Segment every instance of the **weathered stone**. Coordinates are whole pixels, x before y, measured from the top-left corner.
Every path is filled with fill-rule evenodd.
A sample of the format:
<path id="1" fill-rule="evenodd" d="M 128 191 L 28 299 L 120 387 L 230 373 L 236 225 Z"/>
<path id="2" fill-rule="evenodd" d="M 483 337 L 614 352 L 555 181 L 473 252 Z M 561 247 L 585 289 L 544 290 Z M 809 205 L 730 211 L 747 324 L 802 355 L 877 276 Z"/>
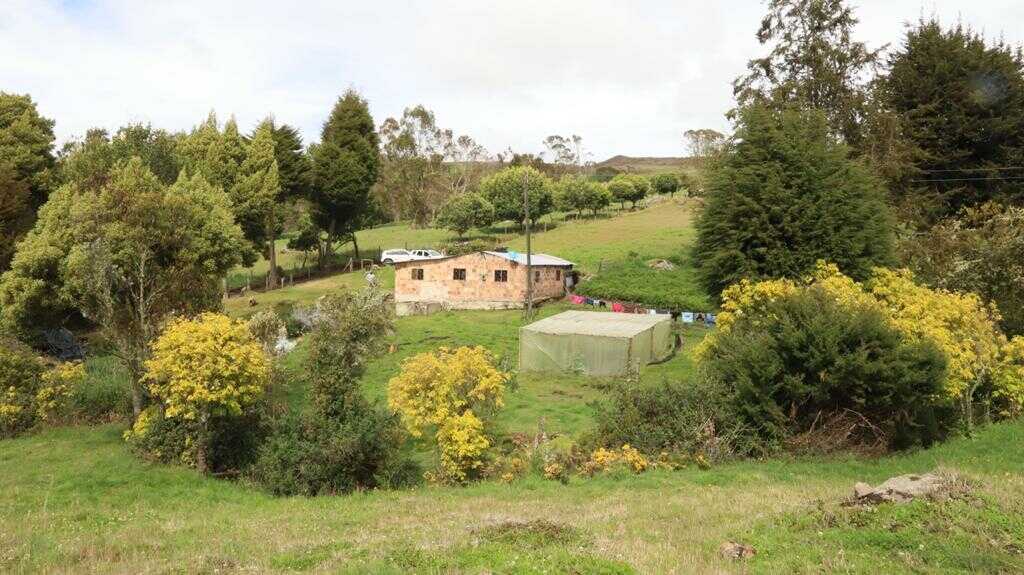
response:
<path id="1" fill-rule="evenodd" d="M 930 473 L 921 475 L 908 474 L 891 478 L 876 487 L 858 482 L 854 487 L 854 503 L 863 504 L 894 503 L 904 503 L 921 497 L 934 499 L 946 497 L 955 483 L 953 477 Z"/>
<path id="2" fill-rule="evenodd" d="M 752 557 L 756 554 L 756 550 L 752 546 L 732 541 L 727 541 L 720 546 L 719 551 L 720 554 L 723 558 L 736 560 L 745 559 Z"/>
<path id="3" fill-rule="evenodd" d="M 647 262 L 647 264 L 650 268 L 661 271 L 670 271 L 675 269 L 675 265 L 671 262 L 667 260 L 661 259 L 655 259 Z"/>
<path id="4" fill-rule="evenodd" d="M 862 482 L 857 482 L 854 486 L 854 497 L 859 499 L 865 497 L 869 495 L 873 489 L 869 484 Z"/>

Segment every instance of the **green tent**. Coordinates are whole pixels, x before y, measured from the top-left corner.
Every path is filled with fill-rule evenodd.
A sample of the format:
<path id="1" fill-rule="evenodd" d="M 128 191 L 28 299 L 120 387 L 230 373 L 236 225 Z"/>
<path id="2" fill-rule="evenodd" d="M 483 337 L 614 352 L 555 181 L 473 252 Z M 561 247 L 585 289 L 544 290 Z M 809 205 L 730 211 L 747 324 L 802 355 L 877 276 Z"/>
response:
<path id="1" fill-rule="evenodd" d="M 612 376 L 624 374 L 630 366 L 638 367 L 670 357 L 673 349 L 670 316 L 658 315 L 582 311 L 567 311 L 520 328 L 519 366 L 521 371 L 577 371 L 594 376 Z"/>

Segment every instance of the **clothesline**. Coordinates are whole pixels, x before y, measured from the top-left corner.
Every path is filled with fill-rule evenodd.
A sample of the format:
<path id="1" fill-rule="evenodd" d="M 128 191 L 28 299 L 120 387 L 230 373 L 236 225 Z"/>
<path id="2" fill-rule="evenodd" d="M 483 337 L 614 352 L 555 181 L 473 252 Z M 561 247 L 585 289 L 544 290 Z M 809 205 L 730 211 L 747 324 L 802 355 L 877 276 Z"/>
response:
<path id="1" fill-rule="evenodd" d="M 651 308 L 630 303 L 608 300 L 604 300 L 572 294 L 567 297 L 572 304 L 609 309 L 613 312 L 658 315 L 670 315 L 674 321 L 686 324 L 698 324 L 702 323 L 708 326 L 716 325 L 716 314 L 707 312 L 682 311 L 665 308 Z"/>

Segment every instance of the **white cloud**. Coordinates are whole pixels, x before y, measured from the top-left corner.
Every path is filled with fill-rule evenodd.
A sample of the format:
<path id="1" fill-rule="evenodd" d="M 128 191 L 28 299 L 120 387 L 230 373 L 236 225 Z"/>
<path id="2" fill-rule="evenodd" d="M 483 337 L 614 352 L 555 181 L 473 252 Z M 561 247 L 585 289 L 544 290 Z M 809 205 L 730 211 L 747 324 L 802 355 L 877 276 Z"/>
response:
<path id="1" fill-rule="evenodd" d="M 753 0 L 628 2 L 603 0 L 498 2 L 382 0 L 373 3 L 323 2 L 221 2 L 186 0 L 171 3 L 118 0 L 7 0 L 0 29 L 0 90 L 31 93 L 45 114 L 56 120 L 59 137 L 65 139 L 96 125 L 110 129 L 136 119 L 171 129 L 188 129 L 214 108 L 222 118 L 234 114 L 245 129 L 269 113 L 300 128 L 308 141 L 314 139 L 336 96 L 352 86 L 369 98 L 376 121 L 401 113 L 404 107 L 421 103 L 435 111 L 441 125 L 472 135 L 494 152 L 508 148 L 539 152 L 541 139 L 552 133 L 579 133 L 597 160 L 618 153 L 634 155 L 677 155 L 683 153 L 679 135 L 687 128 L 728 126 L 722 114 L 731 107 L 731 81 L 760 50 L 753 35 L 765 6 Z M 899 43 L 904 23 L 935 12 L 947 23 L 958 19 L 1015 43 L 1023 41 L 1021 30 L 1006 28 L 1024 18 L 1024 7 L 1010 0 L 963 3 L 956 0 L 910 1 L 862 1 L 860 38 L 874 45 Z"/>

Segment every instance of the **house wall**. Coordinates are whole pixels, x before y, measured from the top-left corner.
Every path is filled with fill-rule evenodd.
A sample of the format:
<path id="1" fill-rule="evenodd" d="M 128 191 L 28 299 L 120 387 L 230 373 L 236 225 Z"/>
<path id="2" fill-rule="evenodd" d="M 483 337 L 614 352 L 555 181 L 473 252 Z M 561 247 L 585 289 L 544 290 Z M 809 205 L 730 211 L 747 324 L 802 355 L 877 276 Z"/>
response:
<path id="1" fill-rule="evenodd" d="M 438 307 L 446 307 L 450 309 L 505 309 L 522 307 L 526 294 L 527 285 L 526 266 L 517 264 L 504 258 L 481 253 L 475 253 L 446 259 L 405 262 L 396 265 L 395 288 L 396 309 L 398 314 L 428 313 Z M 534 266 L 533 271 L 539 273 L 539 278 L 534 285 L 534 301 L 564 296 L 564 274 L 569 269 L 555 266 Z M 495 270 L 507 270 L 508 282 L 494 282 Z M 466 280 L 454 280 L 454 269 L 466 269 Z M 414 269 L 423 269 L 423 280 L 412 279 Z"/>

